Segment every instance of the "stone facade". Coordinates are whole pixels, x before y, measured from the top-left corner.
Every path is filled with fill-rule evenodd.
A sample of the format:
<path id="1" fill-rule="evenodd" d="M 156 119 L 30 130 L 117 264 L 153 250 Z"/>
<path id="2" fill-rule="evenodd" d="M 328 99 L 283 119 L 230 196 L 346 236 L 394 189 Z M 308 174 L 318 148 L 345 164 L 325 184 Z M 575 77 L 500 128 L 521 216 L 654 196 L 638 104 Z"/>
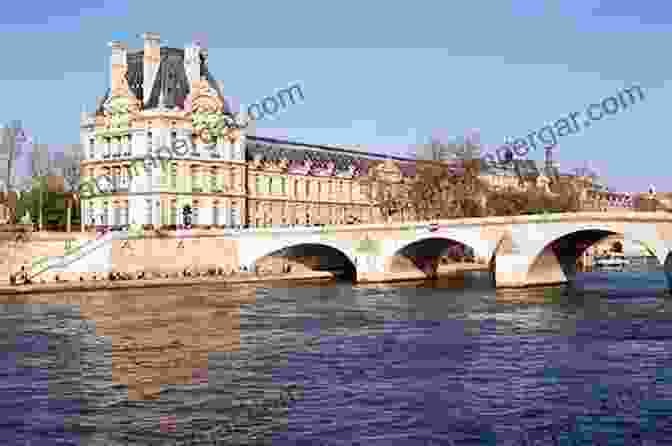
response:
<path id="1" fill-rule="evenodd" d="M 188 205 L 192 210 L 191 226 L 202 227 L 333 224 L 352 222 L 377 222 L 384 218 L 371 203 L 369 194 L 374 186 L 370 185 L 373 164 L 384 164 L 383 173 L 392 177 L 392 183 L 402 184 L 406 176 L 403 172 L 410 160 L 330 147 L 300 144 L 246 135 L 244 122 L 229 109 L 218 84 L 213 79 L 207 68 L 207 51 L 196 44 L 180 49 L 158 47 L 159 35 L 147 33 L 143 51 L 129 51 L 121 42 L 112 42 L 110 90 L 98 103 L 95 113 L 83 113 L 81 121 L 81 142 L 85 148 L 85 159 L 81 164 L 82 177 L 86 179 L 111 178 L 113 192 L 101 194 L 94 186 L 82 192 L 82 213 L 86 226 L 142 224 L 148 227 L 174 226 L 184 224 L 183 209 Z M 383 163 L 386 158 L 406 165 Z M 408 213 L 395 218 L 413 219 Z"/>

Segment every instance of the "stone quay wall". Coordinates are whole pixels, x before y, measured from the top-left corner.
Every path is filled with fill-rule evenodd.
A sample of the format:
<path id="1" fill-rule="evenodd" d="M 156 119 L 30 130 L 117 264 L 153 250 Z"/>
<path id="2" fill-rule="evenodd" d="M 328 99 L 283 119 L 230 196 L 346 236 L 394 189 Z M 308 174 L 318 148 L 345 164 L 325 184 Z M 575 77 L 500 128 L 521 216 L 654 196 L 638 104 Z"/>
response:
<path id="1" fill-rule="evenodd" d="M 229 274 L 239 270 L 238 241 L 234 239 L 217 238 L 221 231 L 205 231 L 194 231 L 187 237 L 178 236 L 175 231 L 161 232 L 146 231 L 129 240 L 115 239 L 99 240 L 94 232 L 0 232 L 0 283 L 11 284 L 11 277 L 30 277 L 32 283 L 47 283 L 58 281 L 100 280 L 109 278 L 111 273 L 127 279 L 140 278 L 179 277 L 188 271 L 188 275 Z M 57 266 L 45 268 L 55 262 Z"/>

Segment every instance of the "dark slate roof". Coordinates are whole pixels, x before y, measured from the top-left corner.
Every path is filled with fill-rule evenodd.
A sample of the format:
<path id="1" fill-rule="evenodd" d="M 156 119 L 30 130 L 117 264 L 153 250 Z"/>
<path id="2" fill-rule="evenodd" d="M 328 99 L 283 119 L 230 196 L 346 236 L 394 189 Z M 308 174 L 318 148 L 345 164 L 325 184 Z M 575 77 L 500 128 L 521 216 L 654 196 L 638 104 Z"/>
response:
<path id="1" fill-rule="evenodd" d="M 400 162 L 400 169 L 404 175 L 413 176 L 415 169 L 412 159 L 350 150 L 319 145 L 311 145 L 257 136 L 247 136 L 246 141 L 246 159 L 250 161 L 257 159 L 264 161 L 277 161 L 284 158 L 294 163 L 310 160 L 318 167 L 324 166 L 329 161 L 334 161 L 336 171 L 342 171 L 347 170 L 349 166 L 355 164 L 360 172 L 368 170 L 369 161 L 391 159 Z"/>
<path id="2" fill-rule="evenodd" d="M 185 99 L 190 92 L 190 87 L 184 67 L 184 49 L 164 47 L 160 49 L 160 62 L 158 72 L 151 90 L 150 97 L 145 109 L 153 109 L 158 107 L 160 95 L 164 92 L 164 102 L 166 107 L 171 108 L 176 106 L 182 107 Z M 144 81 L 144 50 L 136 50 L 127 52 L 128 75 L 128 83 L 131 91 L 140 101 L 144 101 L 143 85 Z M 202 54 L 201 56 L 201 73 L 204 74 L 210 85 L 224 102 L 225 106 L 225 113 L 230 114 L 230 108 L 217 83 L 208 69 Z M 97 107 L 97 112 L 102 114 L 103 110 L 102 104 L 109 98 L 110 88 Z"/>

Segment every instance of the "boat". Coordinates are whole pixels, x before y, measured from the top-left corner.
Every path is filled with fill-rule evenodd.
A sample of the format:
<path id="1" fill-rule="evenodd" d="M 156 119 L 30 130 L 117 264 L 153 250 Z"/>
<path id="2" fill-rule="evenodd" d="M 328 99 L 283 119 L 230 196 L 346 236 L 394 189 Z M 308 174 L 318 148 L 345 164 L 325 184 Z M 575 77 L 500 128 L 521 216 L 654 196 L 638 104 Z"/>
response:
<path id="1" fill-rule="evenodd" d="M 601 268 L 618 269 L 622 269 L 630 265 L 630 261 L 622 254 L 618 253 L 612 253 L 607 255 L 598 257 L 595 258 L 594 265 Z"/>

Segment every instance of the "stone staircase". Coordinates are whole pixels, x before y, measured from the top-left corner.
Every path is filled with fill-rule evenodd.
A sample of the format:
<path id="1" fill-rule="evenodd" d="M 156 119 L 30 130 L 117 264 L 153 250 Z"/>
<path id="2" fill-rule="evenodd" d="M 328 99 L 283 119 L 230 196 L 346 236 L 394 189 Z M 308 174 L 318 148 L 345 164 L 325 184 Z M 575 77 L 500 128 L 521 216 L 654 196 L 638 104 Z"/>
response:
<path id="1" fill-rule="evenodd" d="M 33 265 L 31 269 L 31 273 L 29 277 L 32 281 L 39 280 L 41 276 L 51 273 L 56 274 L 61 273 L 89 273 L 98 272 L 103 273 L 111 271 L 112 239 L 112 234 L 82 243 L 76 248 L 71 250 L 63 255 L 57 256 L 43 256 L 37 258 L 38 263 Z"/>

